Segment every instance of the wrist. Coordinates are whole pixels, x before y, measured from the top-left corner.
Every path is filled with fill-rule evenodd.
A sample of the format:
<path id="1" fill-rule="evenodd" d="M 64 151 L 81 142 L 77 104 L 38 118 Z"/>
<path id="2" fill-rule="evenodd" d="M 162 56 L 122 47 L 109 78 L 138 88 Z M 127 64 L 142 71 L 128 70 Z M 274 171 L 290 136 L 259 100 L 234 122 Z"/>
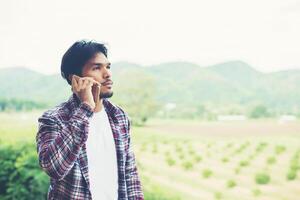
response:
<path id="1" fill-rule="evenodd" d="M 91 103 L 87 101 L 86 101 L 81 102 L 85 104 L 88 106 L 93 110 L 95 108 L 95 104 L 91 104 Z"/>

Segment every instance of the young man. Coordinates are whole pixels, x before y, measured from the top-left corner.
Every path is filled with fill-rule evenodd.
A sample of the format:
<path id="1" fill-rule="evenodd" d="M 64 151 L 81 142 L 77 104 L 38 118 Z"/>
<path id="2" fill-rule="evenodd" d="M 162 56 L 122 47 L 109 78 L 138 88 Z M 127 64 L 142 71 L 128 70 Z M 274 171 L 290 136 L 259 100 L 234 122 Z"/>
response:
<path id="1" fill-rule="evenodd" d="M 143 200 L 144 198 L 135 160 L 135 156 L 132 147 L 130 136 L 130 123 L 127 115 L 121 108 L 113 104 L 108 100 L 113 94 L 112 87 L 113 83 L 111 79 L 110 63 L 107 58 L 107 48 L 103 44 L 92 41 L 78 41 L 73 44 L 63 56 L 61 66 L 61 74 L 72 87 L 73 93 L 69 100 L 52 109 L 45 112 L 38 120 L 39 124 L 39 128 L 36 139 L 40 166 L 50 177 L 50 185 L 48 193 L 48 199 L 59 200 L 83 199 L 104 200 Z"/>

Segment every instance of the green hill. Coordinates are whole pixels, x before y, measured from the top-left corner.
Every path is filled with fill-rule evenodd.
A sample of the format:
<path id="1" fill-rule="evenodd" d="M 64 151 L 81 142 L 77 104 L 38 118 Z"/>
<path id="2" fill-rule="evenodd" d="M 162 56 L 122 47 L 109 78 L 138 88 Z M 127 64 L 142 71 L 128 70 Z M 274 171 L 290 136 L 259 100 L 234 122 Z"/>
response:
<path id="1" fill-rule="evenodd" d="M 153 95 L 160 105 L 167 103 L 172 102 L 182 106 L 209 105 L 219 107 L 226 107 L 230 105 L 236 105 L 241 107 L 258 104 L 262 104 L 274 110 L 284 112 L 299 112 L 300 104 L 300 91 L 298 87 L 300 84 L 300 70 L 292 70 L 269 73 L 262 73 L 242 61 L 232 61 L 211 66 L 204 67 L 188 62 L 176 62 L 164 63 L 153 66 L 141 66 L 135 63 L 123 62 L 114 63 L 112 66 L 113 78 L 116 90 L 120 87 L 133 85 L 136 74 L 141 78 L 144 76 L 151 77 L 155 88 Z M 60 75 L 46 75 L 29 70 L 21 67 L 13 68 L 0 69 L 0 90 L 1 98 L 16 98 L 47 103 L 52 106 L 67 99 L 71 93 L 69 85 L 62 79 Z M 118 93 L 113 97 L 118 100 Z"/>

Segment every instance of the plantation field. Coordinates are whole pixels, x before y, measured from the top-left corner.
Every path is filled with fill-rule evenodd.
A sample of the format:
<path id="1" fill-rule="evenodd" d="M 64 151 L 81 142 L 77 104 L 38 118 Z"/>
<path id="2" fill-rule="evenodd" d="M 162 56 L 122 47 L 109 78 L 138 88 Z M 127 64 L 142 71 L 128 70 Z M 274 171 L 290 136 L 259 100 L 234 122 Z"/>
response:
<path id="1" fill-rule="evenodd" d="M 212 199 L 243 200 L 298 200 L 300 195 L 300 122 L 279 123 L 275 120 L 232 122 L 202 122 L 194 120 L 152 120 L 144 127 L 132 127 L 132 141 L 144 189 L 171 199 L 195 200 L 201 199 L 208 200 Z M 36 111 L 29 113 L 0 113 L 0 140 L 9 143 L 16 143 L 17 141 L 34 142 L 37 128 L 37 118 L 41 113 Z"/>
<path id="2" fill-rule="evenodd" d="M 275 121 L 264 121 L 232 122 L 208 122 L 186 121 L 152 121 L 147 127 L 134 129 L 136 133 L 135 148 L 142 174 L 183 199 L 211 199 L 246 200 L 250 199 L 269 200 L 295 200 L 300 198 L 300 180 L 299 176 L 300 162 L 300 122 L 280 124 Z"/>

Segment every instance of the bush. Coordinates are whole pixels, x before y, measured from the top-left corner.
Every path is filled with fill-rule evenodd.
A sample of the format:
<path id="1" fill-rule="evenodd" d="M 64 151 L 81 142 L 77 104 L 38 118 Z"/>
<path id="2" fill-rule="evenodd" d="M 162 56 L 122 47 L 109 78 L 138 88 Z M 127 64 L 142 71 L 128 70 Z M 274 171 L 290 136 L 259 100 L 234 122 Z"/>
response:
<path id="1" fill-rule="evenodd" d="M 257 175 L 256 173 L 255 179 L 257 184 L 268 184 L 270 181 L 270 176 L 268 174 L 264 173 L 258 173 Z"/>
<path id="2" fill-rule="evenodd" d="M 275 163 L 276 163 L 276 158 L 274 157 L 269 157 L 269 159 L 268 157 L 266 161 L 267 163 L 267 164 L 271 165 Z"/>
<path id="3" fill-rule="evenodd" d="M 222 162 L 226 163 L 230 160 L 226 157 L 223 157 L 222 160 Z"/>
<path id="4" fill-rule="evenodd" d="M 10 181 L 8 185 L 7 194 L 8 199 L 45 199 L 49 184 L 49 179 L 47 175 L 41 170 L 38 164 L 36 151 L 31 151 L 29 152 L 22 152 L 21 156 L 17 158 L 15 165 L 16 169 L 10 176 Z"/>
<path id="5" fill-rule="evenodd" d="M 295 170 L 290 170 L 287 174 L 286 178 L 288 179 L 286 180 L 294 180 L 297 176 L 297 171 Z"/>
<path id="6" fill-rule="evenodd" d="M 228 188 L 232 188 L 236 186 L 236 182 L 233 180 L 228 180 L 226 184 Z"/>
<path id="7" fill-rule="evenodd" d="M 3 200 L 42 200 L 46 199 L 47 195 L 47 191 L 49 186 L 49 179 L 48 175 L 41 170 L 38 163 L 38 157 L 36 152 L 36 148 L 34 143 L 30 144 L 21 144 L 17 143 L 15 146 L 9 145 L 5 145 L 0 142 L 0 199 Z M 180 198 L 174 195 L 169 195 L 162 190 L 158 190 L 159 186 L 156 186 L 156 188 L 151 188 L 151 190 L 145 189 L 144 192 L 145 199 L 150 200 L 171 200 L 175 199 L 179 200 Z M 146 181 L 142 185 L 148 185 Z"/>
<path id="8" fill-rule="evenodd" d="M 49 184 L 49 179 L 47 175 L 41 170 L 38 163 L 36 150 L 34 145 L 21 145 L 17 144 L 16 147 L 4 145 L 2 143 L 0 151 L 0 157 L 2 158 L 0 162 L 0 180 L 1 188 L 0 199 L 6 200 L 11 199 L 16 199 L 20 200 L 27 199 L 45 199 L 46 197 Z"/>
<path id="9" fill-rule="evenodd" d="M 154 153 L 154 154 L 158 152 L 157 148 L 157 144 L 155 143 L 154 142 L 152 149 L 152 153 Z"/>
<path id="10" fill-rule="evenodd" d="M 172 158 L 168 156 L 166 159 L 167 164 L 170 166 L 172 166 L 176 164 L 176 161 Z"/>
<path id="11" fill-rule="evenodd" d="M 286 149 L 286 147 L 282 145 L 277 145 L 275 148 L 275 153 L 277 154 L 279 154 L 283 153 Z"/>
<path id="12" fill-rule="evenodd" d="M 184 161 L 182 164 L 182 165 L 185 170 L 189 170 L 193 168 L 193 163 L 190 161 Z"/>
<path id="13" fill-rule="evenodd" d="M 262 192 L 261 191 L 260 189 L 256 188 L 252 190 L 252 194 L 257 197 L 258 196 L 260 196 Z"/>
<path id="14" fill-rule="evenodd" d="M 184 153 L 180 153 L 178 157 L 179 157 L 179 159 L 183 160 L 185 157 Z"/>
<path id="15" fill-rule="evenodd" d="M 194 157 L 194 161 L 197 163 L 201 161 L 202 159 L 202 157 L 198 155 L 195 155 Z"/>
<path id="16" fill-rule="evenodd" d="M 223 196 L 221 192 L 215 192 L 214 195 L 215 199 L 218 199 L 216 200 L 222 199 L 222 195 Z"/>
<path id="17" fill-rule="evenodd" d="M 6 190 L 8 186 L 9 180 L 9 175 L 13 173 L 15 171 L 15 167 L 14 164 L 18 156 L 15 149 L 12 148 L 12 146 L 1 145 L 0 148 L 0 158 L 1 156 L 0 163 L 0 183 L 1 187 L 0 188 L 0 196 L 6 195 Z"/>
<path id="18" fill-rule="evenodd" d="M 145 200 L 178 200 L 183 199 L 175 192 L 177 191 L 171 191 L 167 188 L 162 188 L 161 185 L 152 182 L 151 180 L 152 179 L 147 176 L 142 176 L 144 177 L 141 177 L 143 185 L 143 189 Z"/>
<path id="19" fill-rule="evenodd" d="M 248 166 L 249 165 L 249 161 L 243 160 L 241 161 L 240 162 L 240 166 L 243 167 Z"/>
<path id="20" fill-rule="evenodd" d="M 241 170 L 238 166 L 237 168 L 235 168 L 234 172 L 236 173 L 234 174 L 239 174 Z"/>
<path id="21" fill-rule="evenodd" d="M 208 178 L 212 176 L 213 172 L 209 169 L 204 169 L 202 172 L 202 177 L 204 178 Z"/>

